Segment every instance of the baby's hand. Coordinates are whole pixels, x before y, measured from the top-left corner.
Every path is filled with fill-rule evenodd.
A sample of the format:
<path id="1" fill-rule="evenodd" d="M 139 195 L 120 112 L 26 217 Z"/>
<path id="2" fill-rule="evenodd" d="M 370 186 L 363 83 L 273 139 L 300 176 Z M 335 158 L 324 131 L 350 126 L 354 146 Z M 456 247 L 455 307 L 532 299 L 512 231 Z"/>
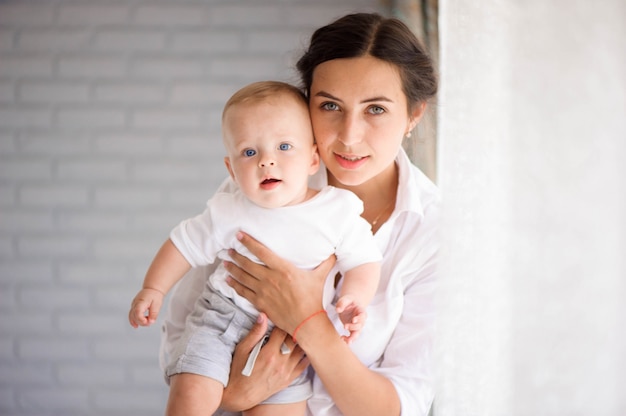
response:
<path id="1" fill-rule="evenodd" d="M 164 294 L 158 290 L 154 289 L 147 289 L 145 288 L 140 291 L 133 300 L 131 306 L 129 313 L 129 322 L 135 329 L 139 326 L 148 326 L 156 322 L 157 317 L 163 301 Z"/>
<path id="2" fill-rule="evenodd" d="M 346 330 L 351 333 L 347 336 L 341 337 L 349 344 L 354 341 L 359 335 L 365 323 L 367 316 L 366 308 L 358 305 L 350 295 L 344 295 L 338 299 L 336 306 L 336 310 Z"/>

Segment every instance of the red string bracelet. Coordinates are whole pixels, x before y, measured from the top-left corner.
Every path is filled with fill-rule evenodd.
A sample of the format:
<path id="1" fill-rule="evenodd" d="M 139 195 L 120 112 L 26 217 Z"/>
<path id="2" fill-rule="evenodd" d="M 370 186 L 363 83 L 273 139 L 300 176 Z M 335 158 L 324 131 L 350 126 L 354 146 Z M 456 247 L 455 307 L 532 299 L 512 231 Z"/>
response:
<path id="1" fill-rule="evenodd" d="M 297 343 L 296 336 L 297 332 L 300 330 L 303 325 L 313 318 L 318 315 L 327 312 L 323 309 L 319 310 L 320 311 L 315 312 L 303 320 L 295 329 L 292 336 L 292 340 L 296 343 Z"/>

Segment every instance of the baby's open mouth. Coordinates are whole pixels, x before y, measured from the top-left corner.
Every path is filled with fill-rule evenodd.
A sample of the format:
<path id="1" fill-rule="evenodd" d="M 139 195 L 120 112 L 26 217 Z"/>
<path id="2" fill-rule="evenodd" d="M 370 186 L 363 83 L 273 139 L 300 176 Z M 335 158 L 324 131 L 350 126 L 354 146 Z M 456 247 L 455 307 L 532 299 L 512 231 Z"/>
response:
<path id="1" fill-rule="evenodd" d="M 267 179 L 266 179 L 261 182 L 262 185 L 278 182 L 282 182 L 279 179 L 271 178 Z"/>

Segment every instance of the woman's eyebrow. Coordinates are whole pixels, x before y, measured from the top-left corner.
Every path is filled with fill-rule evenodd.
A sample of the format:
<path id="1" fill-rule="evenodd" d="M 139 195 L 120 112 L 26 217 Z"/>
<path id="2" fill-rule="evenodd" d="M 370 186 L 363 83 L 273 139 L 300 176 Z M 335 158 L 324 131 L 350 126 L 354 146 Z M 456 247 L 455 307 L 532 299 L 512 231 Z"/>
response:
<path id="1" fill-rule="evenodd" d="M 387 102 L 393 102 L 393 100 L 384 96 L 377 96 L 375 97 L 374 97 L 361 101 L 361 103 L 378 102 L 382 102 L 380 101 Z"/>
<path id="2" fill-rule="evenodd" d="M 360 103 L 365 104 L 363 103 L 378 102 L 393 102 L 393 100 L 384 96 L 376 96 L 374 97 L 365 99 L 360 102 Z M 330 99 L 335 101 L 342 102 L 341 98 L 336 97 L 331 94 L 324 91 L 320 91 L 315 94 L 316 97 L 321 97 Z"/>
<path id="3" fill-rule="evenodd" d="M 320 91 L 315 94 L 316 97 L 321 97 L 326 98 L 337 101 L 341 102 L 342 100 L 336 97 L 331 94 L 324 91 Z"/>

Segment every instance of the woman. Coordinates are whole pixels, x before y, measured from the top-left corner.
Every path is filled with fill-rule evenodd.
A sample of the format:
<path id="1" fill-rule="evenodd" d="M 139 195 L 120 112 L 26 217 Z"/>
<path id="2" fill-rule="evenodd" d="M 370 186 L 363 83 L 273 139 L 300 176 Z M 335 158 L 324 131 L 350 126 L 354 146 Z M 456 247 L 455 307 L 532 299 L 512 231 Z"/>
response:
<path id="1" fill-rule="evenodd" d="M 438 193 L 436 188 L 408 159 L 401 146 L 402 140 L 409 136 L 424 114 L 427 100 L 436 94 L 437 85 L 431 61 L 408 28 L 399 21 L 374 14 L 356 14 L 346 16 L 317 30 L 312 36 L 309 48 L 297 63 L 309 101 L 312 123 L 320 154 L 326 168 L 315 178 L 317 187 L 327 184 L 353 191 L 364 203 L 363 217 L 370 222 L 383 257 L 380 286 L 368 312 L 368 321 L 360 337 L 348 346 L 335 329 L 338 319 L 332 308 L 321 314 L 323 293 L 331 294 L 333 279 L 325 279 L 333 264 L 332 257 L 313 271 L 302 271 L 276 256 L 243 232 L 240 239 L 265 265 L 256 264 L 233 252 L 233 262 L 226 265 L 232 277 L 230 284 L 278 326 L 259 355 L 252 377 L 238 376 L 251 350 L 261 338 L 267 323 L 263 316 L 235 352 L 230 380 L 222 402 L 224 408 L 236 411 L 252 407 L 283 387 L 309 364 L 315 372 L 314 395 L 307 403 L 310 415 L 427 415 L 433 399 L 433 353 L 434 311 L 433 294 L 436 270 L 438 211 Z M 189 305 L 195 300 L 193 281 L 203 280 L 201 276 L 178 289 L 169 309 L 171 316 L 165 323 L 165 352 L 176 339 Z M 282 356 L 279 351 L 284 341 L 292 353 Z M 297 331 L 297 346 L 291 338 Z"/>

